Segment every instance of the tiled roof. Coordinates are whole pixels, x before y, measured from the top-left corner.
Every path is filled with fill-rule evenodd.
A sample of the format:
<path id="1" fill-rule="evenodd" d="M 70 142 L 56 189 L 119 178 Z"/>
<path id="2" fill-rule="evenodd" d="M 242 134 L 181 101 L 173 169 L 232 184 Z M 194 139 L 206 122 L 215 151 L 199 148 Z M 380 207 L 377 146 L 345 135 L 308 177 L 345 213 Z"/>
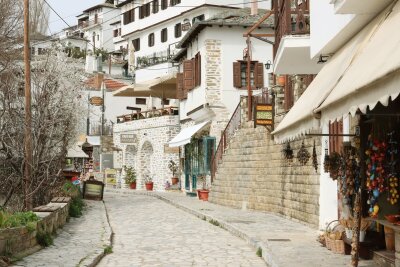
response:
<path id="1" fill-rule="evenodd" d="M 115 80 L 111 78 L 104 78 L 105 85 L 107 90 L 110 91 L 116 91 L 121 88 L 128 85 L 122 82 Z M 91 89 L 96 90 L 100 90 L 101 86 L 101 83 L 100 85 L 98 84 L 96 76 L 94 76 L 85 81 L 85 84 Z"/>
<path id="2" fill-rule="evenodd" d="M 183 48 L 193 38 L 198 34 L 207 26 L 213 25 L 226 26 L 234 26 L 251 27 L 261 19 L 269 10 L 259 9 L 257 15 L 251 15 L 251 8 L 244 8 L 240 9 L 229 10 L 222 12 L 206 20 L 195 23 L 178 44 L 177 47 Z M 274 28 L 274 16 L 273 14 L 261 24 L 258 26 L 264 28 Z"/>

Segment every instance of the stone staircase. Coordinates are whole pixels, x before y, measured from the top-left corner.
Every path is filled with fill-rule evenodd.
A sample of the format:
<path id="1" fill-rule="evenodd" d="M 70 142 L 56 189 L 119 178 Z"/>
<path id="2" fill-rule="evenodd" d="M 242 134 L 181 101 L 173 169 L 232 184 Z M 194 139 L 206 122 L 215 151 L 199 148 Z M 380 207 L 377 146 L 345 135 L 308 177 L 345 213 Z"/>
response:
<path id="1" fill-rule="evenodd" d="M 218 167 L 216 175 L 210 191 L 209 201 L 218 204 L 239 208 L 243 208 L 274 212 L 313 226 L 318 226 L 319 203 L 319 176 L 311 166 L 312 158 L 306 166 L 300 166 L 296 160 L 288 162 L 282 158 L 282 145 L 276 145 L 265 127 L 259 126 L 255 129 L 252 122 L 245 122 L 232 138 L 222 158 L 222 162 Z M 306 146 L 311 155 L 314 140 L 310 138 L 305 140 Z M 301 141 L 291 143 L 295 156 L 301 145 Z M 316 143 L 320 152 L 320 143 Z"/>

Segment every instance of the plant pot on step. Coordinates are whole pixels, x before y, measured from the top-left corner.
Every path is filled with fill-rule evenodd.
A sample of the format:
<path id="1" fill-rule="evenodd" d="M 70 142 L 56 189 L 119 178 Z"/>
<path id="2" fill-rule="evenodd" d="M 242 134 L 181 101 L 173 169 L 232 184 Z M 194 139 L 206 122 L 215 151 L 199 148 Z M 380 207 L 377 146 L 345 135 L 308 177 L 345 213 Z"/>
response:
<path id="1" fill-rule="evenodd" d="M 199 199 L 204 201 L 208 201 L 209 190 L 205 189 L 199 189 L 198 191 L 197 189 Z"/>
<path id="2" fill-rule="evenodd" d="M 136 189 L 136 182 L 131 182 L 133 183 L 130 183 L 129 187 L 130 185 L 130 189 Z"/>
<path id="3" fill-rule="evenodd" d="M 171 179 L 172 185 L 174 185 L 178 184 L 179 180 L 179 178 L 177 177 L 172 177 Z"/>
<path id="4" fill-rule="evenodd" d="M 152 191 L 153 189 L 153 182 L 146 182 L 145 185 L 146 190 L 148 191 Z"/>

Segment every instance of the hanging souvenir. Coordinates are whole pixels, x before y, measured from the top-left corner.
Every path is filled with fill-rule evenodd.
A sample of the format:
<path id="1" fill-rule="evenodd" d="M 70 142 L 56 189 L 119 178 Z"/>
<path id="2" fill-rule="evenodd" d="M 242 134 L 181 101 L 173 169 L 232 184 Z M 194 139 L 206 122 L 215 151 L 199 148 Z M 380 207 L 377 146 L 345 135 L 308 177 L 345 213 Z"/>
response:
<path id="1" fill-rule="evenodd" d="M 342 159 L 341 155 L 339 153 L 335 152 L 334 152 L 329 155 L 329 167 L 330 177 L 334 180 L 336 180 L 338 177 L 339 170 Z"/>
<path id="2" fill-rule="evenodd" d="M 314 141 L 313 148 L 313 152 L 312 156 L 313 166 L 316 172 L 318 172 L 318 163 L 316 150 L 315 143 L 315 139 Z"/>
<path id="3" fill-rule="evenodd" d="M 310 154 L 306 148 L 305 149 L 304 141 L 303 141 L 300 149 L 297 154 L 297 157 L 301 165 L 306 165 L 310 157 Z"/>
<path id="4" fill-rule="evenodd" d="M 283 149 L 282 150 L 283 155 L 284 159 L 286 159 L 288 161 L 292 161 L 293 157 L 294 157 L 292 148 L 290 146 L 290 142 L 287 142 L 287 143 Z"/>
<path id="5" fill-rule="evenodd" d="M 324 172 L 327 173 L 330 171 L 330 160 L 328 150 L 328 144 L 327 146 L 328 141 L 326 140 L 325 144 L 325 148 L 324 165 Z"/>
<path id="6" fill-rule="evenodd" d="M 386 155 L 387 155 L 388 162 L 387 166 L 390 171 L 386 180 L 387 180 L 388 186 L 388 194 L 387 201 L 391 203 L 393 205 L 397 203 L 399 199 L 399 192 L 398 188 L 399 184 L 399 178 L 396 173 L 396 163 L 397 163 L 396 159 L 398 154 L 397 143 L 396 138 L 395 140 L 394 135 L 394 131 L 388 134 L 389 137 L 388 146 L 388 147 Z"/>

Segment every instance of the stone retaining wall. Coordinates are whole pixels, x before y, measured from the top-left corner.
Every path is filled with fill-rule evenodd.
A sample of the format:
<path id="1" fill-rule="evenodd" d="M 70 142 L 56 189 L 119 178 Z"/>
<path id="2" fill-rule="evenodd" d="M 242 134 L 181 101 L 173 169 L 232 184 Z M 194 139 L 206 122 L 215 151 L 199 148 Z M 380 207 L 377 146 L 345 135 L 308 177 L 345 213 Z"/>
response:
<path id="1" fill-rule="evenodd" d="M 37 223 L 35 231 L 29 232 L 26 227 L 20 227 L 4 229 L 0 229 L 0 255 L 9 256 L 14 256 L 23 253 L 23 252 L 33 248 L 38 245 L 37 241 L 36 236 L 38 232 L 45 233 L 54 234 L 58 228 L 62 227 L 66 222 L 69 216 L 69 203 L 54 203 L 50 202 L 47 206 L 56 206 L 60 207 L 55 211 L 51 212 L 35 212 L 40 219 Z"/>

